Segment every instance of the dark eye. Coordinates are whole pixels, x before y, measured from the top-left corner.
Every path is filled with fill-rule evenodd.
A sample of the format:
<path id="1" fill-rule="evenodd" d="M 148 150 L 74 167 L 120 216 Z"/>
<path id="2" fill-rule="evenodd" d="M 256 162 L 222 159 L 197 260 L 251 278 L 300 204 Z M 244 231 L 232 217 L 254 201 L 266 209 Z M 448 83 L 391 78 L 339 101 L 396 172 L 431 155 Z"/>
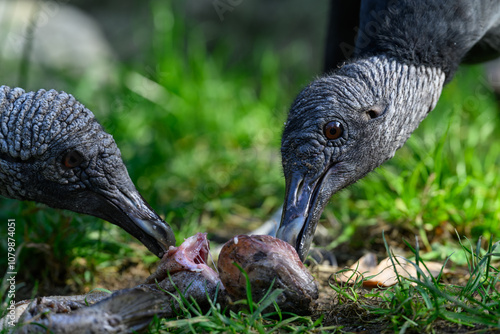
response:
<path id="1" fill-rule="evenodd" d="M 324 126 L 324 134 L 329 140 L 333 140 L 337 139 L 341 137 L 343 133 L 343 127 L 341 123 L 337 121 L 331 121 Z"/>
<path id="2" fill-rule="evenodd" d="M 82 155 L 76 151 L 73 150 L 66 153 L 63 157 L 63 158 L 62 162 L 65 167 L 69 168 L 73 168 L 77 167 L 82 163 L 83 159 Z"/>

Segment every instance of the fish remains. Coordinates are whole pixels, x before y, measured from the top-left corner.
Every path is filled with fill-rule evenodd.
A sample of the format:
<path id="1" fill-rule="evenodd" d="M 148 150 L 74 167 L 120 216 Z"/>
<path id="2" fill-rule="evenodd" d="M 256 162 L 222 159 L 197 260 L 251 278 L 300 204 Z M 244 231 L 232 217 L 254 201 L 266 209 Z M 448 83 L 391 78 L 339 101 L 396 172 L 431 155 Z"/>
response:
<path id="1" fill-rule="evenodd" d="M 207 265 L 209 250 L 209 244 L 205 233 L 198 233 L 184 241 L 179 247 L 171 247 L 163 257 L 155 273 L 148 278 L 145 283 L 131 289 L 119 290 L 110 295 L 101 292 L 84 296 L 58 297 L 45 297 L 17 303 L 18 310 L 21 315 L 16 329 L 18 333 L 36 333 L 43 329 L 48 329 L 56 333 L 129 333 L 138 331 L 146 327 L 155 315 L 165 318 L 174 317 L 180 306 L 177 301 L 180 291 L 187 300 L 195 300 L 202 309 L 210 308 L 209 298 L 216 301 L 224 308 L 236 309 L 242 306 L 233 302 L 247 297 L 245 276 L 235 264 L 245 271 L 251 286 L 253 301 L 260 301 L 269 290 L 281 289 L 276 301 L 281 310 L 303 315 L 311 313 L 318 295 L 318 288 L 314 279 L 301 262 L 294 248 L 285 242 L 270 236 L 253 236 L 241 235 L 233 238 L 224 245 L 219 256 L 218 269 L 220 275 Z M 5 319 L 0 319 L 0 331 L 4 323 Z"/>

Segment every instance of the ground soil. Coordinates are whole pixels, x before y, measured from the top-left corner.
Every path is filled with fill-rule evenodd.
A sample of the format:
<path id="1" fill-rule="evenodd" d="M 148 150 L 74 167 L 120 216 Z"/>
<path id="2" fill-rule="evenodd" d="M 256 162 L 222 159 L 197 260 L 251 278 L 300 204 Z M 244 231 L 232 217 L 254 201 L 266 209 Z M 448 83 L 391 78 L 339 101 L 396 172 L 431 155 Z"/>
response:
<path id="1" fill-rule="evenodd" d="M 338 326 L 339 333 L 361 333 L 365 334 L 384 333 L 394 333 L 395 331 L 391 323 L 390 319 L 385 319 L 367 311 L 368 310 L 360 305 L 379 306 L 380 301 L 364 297 L 365 294 L 372 291 L 362 288 L 357 291 L 362 297 L 356 302 L 343 299 L 332 290 L 329 285 L 332 281 L 331 277 L 332 273 L 336 272 L 339 268 L 330 267 L 330 269 L 323 266 L 315 274 L 319 284 L 320 290 L 320 295 L 315 312 L 314 317 L 324 316 L 323 321 L 323 326 Z M 408 328 L 405 333 L 500 333 L 500 330 L 493 329 L 489 329 L 483 326 L 476 326 L 472 328 L 455 324 L 442 320 L 437 320 L 432 323 L 432 327 L 426 328 Z M 463 279 L 463 275 L 461 274 L 454 277 L 448 277 L 456 283 Z"/>
<path id="2" fill-rule="evenodd" d="M 316 278 L 319 286 L 320 296 L 314 307 L 314 319 L 323 316 L 322 326 L 337 326 L 331 332 L 350 333 L 393 333 L 394 329 L 389 319 L 384 319 L 367 311 L 362 305 L 372 305 L 380 302 L 378 301 L 363 297 L 357 302 L 346 300 L 337 295 L 335 291 L 330 288 L 331 276 L 341 268 L 353 264 L 363 253 L 359 252 L 350 256 L 342 255 L 340 266 L 336 267 L 323 265 L 311 265 L 310 270 Z M 65 285 L 52 286 L 43 282 L 38 288 L 37 296 L 84 294 L 97 287 L 104 288 L 110 290 L 116 290 L 133 287 L 144 282 L 147 277 L 155 270 L 155 265 L 145 266 L 138 257 L 133 259 L 128 259 L 119 265 L 103 269 L 95 273 L 92 284 L 76 284 L 74 280 L 68 279 Z M 430 328 L 408 328 L 406 333 L 420 333 L 424 332 L 445 333 L 500 333 L 500 330 L 489 330 L 481 326 L 471 328 L 440 320 L 436 320 Z M 19 296 L 26 298 L 32 298 L 31 292 L 34 288 L 28 284 L 19 291 Z M 460 280 L 465 279 L 465 269 L 461 274 L 453 276 L 454 283 L 460 284 Z M 368 290 L 359 290 L 359 294 L 363 296 Z M 381 248 L 380 258 L 386 257 Z M 72 273 L 77 276 L 80 273 Z"/>

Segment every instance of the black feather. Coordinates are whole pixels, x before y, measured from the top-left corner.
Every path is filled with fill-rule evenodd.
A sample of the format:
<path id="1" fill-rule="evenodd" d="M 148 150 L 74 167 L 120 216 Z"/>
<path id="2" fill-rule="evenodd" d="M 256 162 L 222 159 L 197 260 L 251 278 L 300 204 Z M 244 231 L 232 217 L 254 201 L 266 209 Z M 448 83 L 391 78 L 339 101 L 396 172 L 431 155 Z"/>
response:
<path id="1" fill-rule="evenodd" d="M 496 27 L 499 19 L 500 1 L 493 1 L 445 0 L 441 1 L 429 0 L 380 0 L 378 1 L 363 1 L 360 14 L 360 28 L 357 40 L 355 57 L 360 58 L 376 55 L 384 55 L 408 64 L 429 66 L 441 68 L 449 81 L 466 54 L 477 44 L 487 51 L 488 55 L 498 54 L 500 46 L 500 30 Z"/>

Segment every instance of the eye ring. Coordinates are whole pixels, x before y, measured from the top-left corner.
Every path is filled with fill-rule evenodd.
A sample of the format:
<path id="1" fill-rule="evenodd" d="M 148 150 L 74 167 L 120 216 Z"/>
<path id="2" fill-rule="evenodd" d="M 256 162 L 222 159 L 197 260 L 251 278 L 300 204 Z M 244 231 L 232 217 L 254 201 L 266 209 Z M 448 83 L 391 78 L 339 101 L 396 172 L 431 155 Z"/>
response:
<path id="1" fill-rule="evenodd" d="M 341 138 L 344 132 L 344 128 L 342 124 L 338 121 L 331 121 L 327 123 L 326 123 L 323 129 L 323 132 L 325 136 L 328 140 L 335 140 Z"/>
<path id="2" fill-rule="evenodd" d="M 75 150 L 71 150 L 64 154 L 62 161 L 63 166 L 70 169 L 78 167 L 83 161 L 83 157 L 79 152 Z"/>

